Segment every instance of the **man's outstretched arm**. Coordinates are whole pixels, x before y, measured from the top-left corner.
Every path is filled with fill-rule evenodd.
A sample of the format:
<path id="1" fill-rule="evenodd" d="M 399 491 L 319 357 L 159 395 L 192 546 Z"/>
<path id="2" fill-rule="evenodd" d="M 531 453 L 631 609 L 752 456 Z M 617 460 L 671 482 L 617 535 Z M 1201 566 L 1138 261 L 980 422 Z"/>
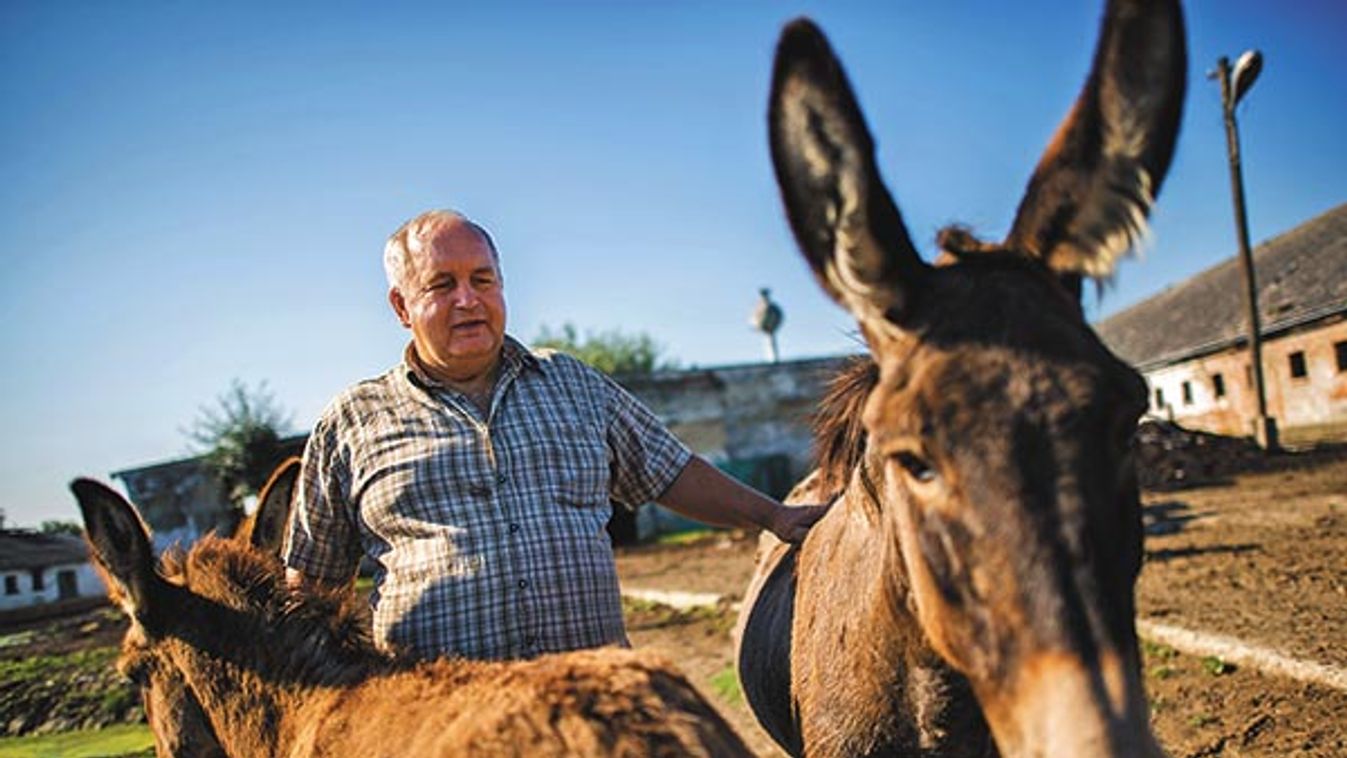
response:
<path id="1" fill-rule="evenodd" d="M 686 517 L 714 526 L 768 530 L 784 541 L 794 543 L 802 541 L 812 525 L 827 512 L 828 505 L 785 506 L 730 477 L 695 454 L 657 502 Z"/>

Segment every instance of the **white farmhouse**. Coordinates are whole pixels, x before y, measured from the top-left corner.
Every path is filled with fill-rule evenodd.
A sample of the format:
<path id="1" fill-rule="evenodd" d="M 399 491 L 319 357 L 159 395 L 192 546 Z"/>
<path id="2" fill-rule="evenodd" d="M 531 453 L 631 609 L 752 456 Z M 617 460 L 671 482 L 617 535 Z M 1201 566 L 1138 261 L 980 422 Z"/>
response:
<path id="1" fill-rule="evenodd" d="M 61 600 L 106 595 L 105 588 L 90 562 L 87 546 L 80 538 L 68 535 L 52 535 L 23 530 L 0 530 L 0 612 Z"/>

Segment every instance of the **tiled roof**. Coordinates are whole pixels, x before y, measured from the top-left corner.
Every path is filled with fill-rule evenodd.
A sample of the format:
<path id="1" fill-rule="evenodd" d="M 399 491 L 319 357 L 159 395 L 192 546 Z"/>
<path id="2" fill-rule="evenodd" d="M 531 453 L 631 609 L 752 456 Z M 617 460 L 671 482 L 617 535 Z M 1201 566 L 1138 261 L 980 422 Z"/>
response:
<path id="1" fill-rule="evenodd" d="M 1169 364 L 1242 342 L 1247 335 L 1247 308 L 1244 297 L 1245 288 L 1237 255 L 1095 325 L 1096 331 L 1111 350 L 1128 362 L 1143 369 Z M 1262 334 L 1269 335 L 1332 315 L 1347 313 L 1347 204 L 1343 204 L 1255 247 L 1253 254 Z"/>
<path id="2" fill-rule="evenodd" d="M 53 535 L 17 530 L 0 530 L 0 570 L 27 570 L 61 565 L 80 564 L 89 561 L 89 554 L 86 544 L 81 538 L 68 535 Z"/>

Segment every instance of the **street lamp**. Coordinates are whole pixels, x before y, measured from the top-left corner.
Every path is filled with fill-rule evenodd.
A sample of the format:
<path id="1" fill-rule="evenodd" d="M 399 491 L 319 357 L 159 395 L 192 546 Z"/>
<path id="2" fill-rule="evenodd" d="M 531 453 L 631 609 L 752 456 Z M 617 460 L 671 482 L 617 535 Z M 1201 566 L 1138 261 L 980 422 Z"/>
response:
<path id="1" fill-rule="evenodd" d="M 768 360 L 773 363 L 778 362 L 779 358 L 776 337 L 776 332 L 780 328 L 784 315 L 780 306 L 771 300 L 769 288 L 761 288 L 759 301 L 750 317 L 750 325 L 765 335 Z"/>
<path id="2" fill-rule="evenodd" d="M 1228 59 L 1222 55 L 1217 62 L 1217 69 L 1207 76 L 1219 79 L 1225 126 L 1238 247 L 1245 284 L 1248 310 L 1250 353 L 1257 400 L 1257 417 L 1254 423 L 1254 436 L 1259 445 L 1268 450 L 1278 449 L 1276 420 L 1268 415 L 1263 365 L 1260 321 L 1255 274 L 1249 241 L 1239 147 L 1238 127 L 1235 115 L 1236 106 L 1253 85 L 1262 70 L 1262 54 L 1256 50 L 1249 50 L 1240 56 L 1232 69 Z"/>

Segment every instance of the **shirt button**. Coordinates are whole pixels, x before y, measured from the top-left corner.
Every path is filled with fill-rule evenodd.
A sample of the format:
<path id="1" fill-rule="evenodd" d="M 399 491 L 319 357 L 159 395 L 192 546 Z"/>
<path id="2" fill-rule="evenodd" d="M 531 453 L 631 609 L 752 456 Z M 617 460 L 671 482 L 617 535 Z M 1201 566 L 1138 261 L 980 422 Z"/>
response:
<path id="1" fill-rule="evenodd" d="M 512 534 L 518 533 L 520 530 L 520 525 L 516 523 L 510 523 L 508 529 L 508 531 Z"/>
<path id="2" fill-rule="evenodd" d="M 518 588 L 522 590 L 528 587 L 529 583 L 527 579 L 520 579 L 517 583 Z"/>
<path id="3" fill-rule="evenodd" d="M 508 477 L 504 473 L 497 475 L 496 481 L 498 485 L 504 485 L 508 481 Z"/>

